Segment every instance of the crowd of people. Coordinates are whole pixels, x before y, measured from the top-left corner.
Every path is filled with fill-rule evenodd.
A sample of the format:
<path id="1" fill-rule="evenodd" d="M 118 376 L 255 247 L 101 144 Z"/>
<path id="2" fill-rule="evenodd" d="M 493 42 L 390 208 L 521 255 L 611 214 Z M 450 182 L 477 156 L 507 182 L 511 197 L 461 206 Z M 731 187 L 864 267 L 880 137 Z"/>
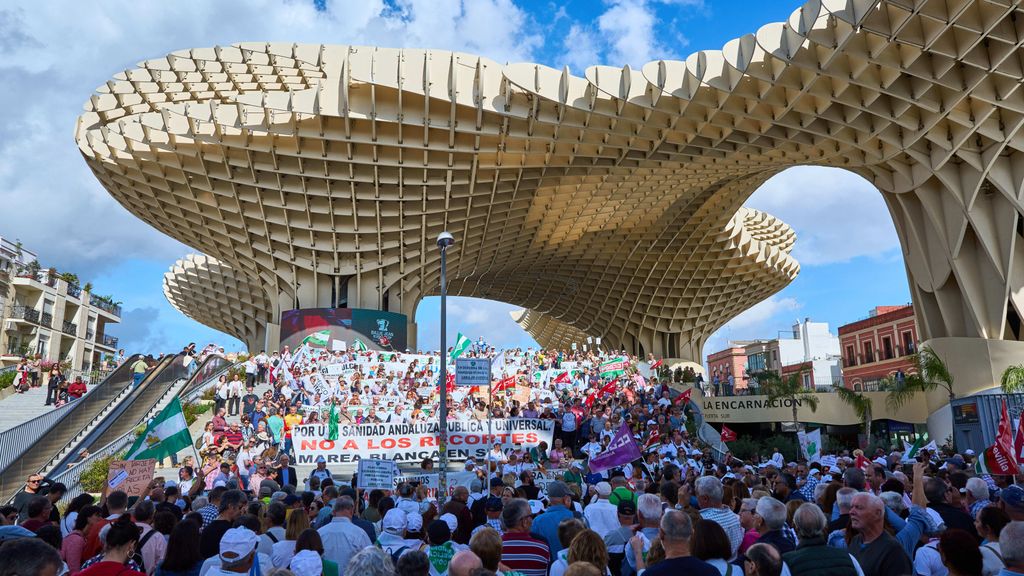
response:
<path id="1" fill-rule="evenodd" d="M 855 450 L 787 462 L 778 450 L 746 462 L 714 451 L 687 433 L 685 423 L 692 415 L 685 397 L 658 380 L 657 361 L 585 352 L 496 351 L 480 345 L 466 354 L 493 357 L 498 380 L 506 383 L 498 393 L 451 390 L 449 407 L 456 418 L 549 418 L 555 420 L 555 441 L 530 447 L 496 445 L 484 459 L 462 462 L 469 481 L 452 486 L 445 499 L 419 481 L 399 482 L 391 489 L 361 490 L 356 475 L 332 472 L 322 457 L 307 474 L 296 471 L 288 431 L 299 423 L 336 416 L 350 422 L 427 421 L 437 408 L 437 356 L 313 349 L 252 356 L 241 374 L 215 386 L 216 414 L 202 440 L 198 467 L 187 459 L 175 479 L 155 478 L 137 498 L 115 490 L 96 498 L 84 493 L 65 502 L 66 489 L 34 474 L 10 507 L 0 509 L 0 576 L 72 575 L 99 576 L 183 575 L 376 576 L 559 576 L 792 575 L 945 576 L 1024 574 L 1024 492 L 1020 477 L 975 475 L 972 454 L 920 452 L 917 461 L 898 452 L 867 455 Z M 620 467 L 605 469 L 591 465 L 625 425 L 644 455 Z M 608 363 L 621 357 L 626 368 L 608 373 Z"/>

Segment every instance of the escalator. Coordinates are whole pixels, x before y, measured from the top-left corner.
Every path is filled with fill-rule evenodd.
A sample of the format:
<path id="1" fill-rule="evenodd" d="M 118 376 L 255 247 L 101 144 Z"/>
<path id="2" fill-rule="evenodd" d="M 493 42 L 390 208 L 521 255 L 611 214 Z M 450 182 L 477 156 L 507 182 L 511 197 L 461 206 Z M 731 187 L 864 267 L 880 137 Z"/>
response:
<path id="1" fill-rule="evenodd" d="M 86 463 L 124 449 L 132 443 L 136 436 L 135 429 L 153 417 L 175 397 L 179 397 L 183 403 L 197 398 L 208 384 L 232 367 L 234 363 L 220 356 L 209 356 L 190 376 L 190 369 L 184 365 L 182 354 L 165 359 L 123 402 L 105 416 L 83 437 L 42 470 L 52 480 L 61 482 L 68 486 L 71 498 L 79 493 L 78 482 Z M 88 452 L 89 456 L 82 458 L 82 452 Z"/>
<path id="2" fill-rule="evenodd" d="M 37 473 L 63 448 L 80 436 L 98 419 L 115 408 L 127 396 L 133 381 L 131 365 L 143 356 L 134 354 L 82 398 L 8 430 L 0 434 L 0 502 L 8 501 L 23 486 L 28 475 Z"/>

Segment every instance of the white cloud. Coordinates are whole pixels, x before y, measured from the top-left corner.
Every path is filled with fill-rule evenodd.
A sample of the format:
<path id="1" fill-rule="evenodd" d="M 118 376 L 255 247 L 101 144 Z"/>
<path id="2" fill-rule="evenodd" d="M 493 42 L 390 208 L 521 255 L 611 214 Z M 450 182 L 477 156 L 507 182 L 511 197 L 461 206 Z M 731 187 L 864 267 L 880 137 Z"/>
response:
<path id="1" fill-rule="evenodd" d="M 573 24 L 564 38 L 563 45 L 565 51 L 563 61 L 575 75 L 583 75 L 587 67 L 599 64 L 601 45 L 598 36 L 591 29 L 579 24 Z"/>
<path id="2" fill-rule="evenodd" d="M 598 18 L 598 27 L 601 33 L 607 37 L 610 47 L 606 60 L 613 65 L 630 65 L 637 68 L 656 58 L 668 57 L 668 51 L 659 45 L 656 38 L 655 24 L 657 19 L 654 11 L 645 0 L 615 0 L 607 11 Z"/>
<path id="3" fill-rule="evenodd" d="M 883 258 L 891 257 L 900 246 L 891 217 L 879 192 L 868 182 L 856 174 L 838 168 L 810 167 L 794 167 L 771 178 L 748 199 L 746 206 L 765 211 L 781 219 L 792 227 L 798 235 L 792 255 L 804 266 L 821 265 L 847 261 L 860 256 Z"/>
<path id="4" fill-rule="evenodd" d="M 72 136 L 77 116 L 95 88 L 123 69 L 175 50 L 253 40 L 365 44 L 462 50 L 487 56 L 500 62 L 530 60 L 543 38 L 535 34 L 528 15 L 510 0 L 378 0 L 329 2 L 321 13 L 310 0 L 251 0 L 152 2 L 117 0 L 101 2 L 16 0 L 0 9 L 0 82 L 6 88 L 0 95 L 0 202 L 5 216 L 0 235 L 21 239 L 26 247 L 41 254 L 42 263 L 77 272 L 87 278 L 124 259 L 134 257 L 171 261 L 190 250 L 127 213 L 101 187 L 81 159 Z"/>
<path id="5" fill-rule="evenodd" d="M 779 330 L 790 326 L 798 319 L 796 315 L 802 307 L 800 302 L 793 298 L 774 295 L 748 309 L 732 319 L 710 336 L 705 344 L 703 352 L 704 357 L 710 354 L 724 349 L 729 341 L 763 338 L 772 338 Z"/>

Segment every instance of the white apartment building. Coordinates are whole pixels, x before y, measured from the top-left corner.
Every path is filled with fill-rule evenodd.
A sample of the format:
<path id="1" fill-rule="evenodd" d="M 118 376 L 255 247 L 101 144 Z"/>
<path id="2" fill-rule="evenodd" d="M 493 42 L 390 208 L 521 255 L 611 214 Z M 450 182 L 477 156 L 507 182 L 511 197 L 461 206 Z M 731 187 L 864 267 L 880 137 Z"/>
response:
<path id="1" fill-rule="evenodd" d="M 87 372 L 100 369 L 102 358 L 116 355 L 118 340 L 107 333 L 109 326 L 120 322 L 121 308 L 108 297 L 100 296 L 85 290 L 70 278 L 61 275 L 52 269 L 42 269 L 35 254 L 9 239 L 0 237 L 0 368 L 16 365 L 22 357 L 32 357 L 69 364 L 69 370 Z"/>
<path id="2" fill-rule="evenodd" d="M 769 370 L 781 374 L 785 372 L 784 367 L 808 363 L 812 366 L 813 377 L 809 373 L 805 379 L 806 387 L 828 387 L 840 381 L 840 345 L 838 336 L 831 333 L 827 322 L 813 322 L 808 317 L 801 321 L 797 321 L 789 331 L 780 332 L 779 337 L 771 340 L 762 340 L 749 343 L 745 348 L 747 359 L 747 373 Z"/>

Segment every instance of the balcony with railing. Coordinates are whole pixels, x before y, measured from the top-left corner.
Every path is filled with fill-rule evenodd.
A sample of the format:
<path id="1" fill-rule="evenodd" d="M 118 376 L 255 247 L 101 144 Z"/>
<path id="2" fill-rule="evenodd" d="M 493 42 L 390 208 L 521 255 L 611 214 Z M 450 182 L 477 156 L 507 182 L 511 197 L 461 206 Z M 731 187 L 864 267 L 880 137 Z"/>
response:
<path id="1" fill-rule="evenodd" d="M 118 339 L 119 338 L 107 335 L 103 335 L 98 339 L 97 343 L 109 348 L 116 349 L 118 344 Z"/>
<path id="2" fill-rule="evenodd" d="M 51 327 L 53 323 L 53 317 L 51 313 L 46 312 L 42 312 L 39 316 L 39 325 L 46 327 Z"/>
<path id="3" fill-rule="evenodd" d="M 92 296 L 90 298 L 90 304 L 117 317 L 121 317 L 121 306 L 108 300 Z"/>
<path id="4" fill-rule="evenodd" d="M 78 325 L 72 322 L 64 321 L 62 327 L 62 332 L 71 336 L 77 336 Z"/>
<path id="5" fill-rule="evenodd" d="M 21 305 L 17 305 L 12 308 L 11 317 L 13 319 L 19 319 L 28 321 L 34 323 L 39 323 L 40 313 L 33 308 Z"/>
<path id="6" fill-rule="evenodd" d="M 68 296 L 75 298 L 81 298 L 82 288 L 76 284 L 69 283 L 67 287 L 67 292 Z"/>

